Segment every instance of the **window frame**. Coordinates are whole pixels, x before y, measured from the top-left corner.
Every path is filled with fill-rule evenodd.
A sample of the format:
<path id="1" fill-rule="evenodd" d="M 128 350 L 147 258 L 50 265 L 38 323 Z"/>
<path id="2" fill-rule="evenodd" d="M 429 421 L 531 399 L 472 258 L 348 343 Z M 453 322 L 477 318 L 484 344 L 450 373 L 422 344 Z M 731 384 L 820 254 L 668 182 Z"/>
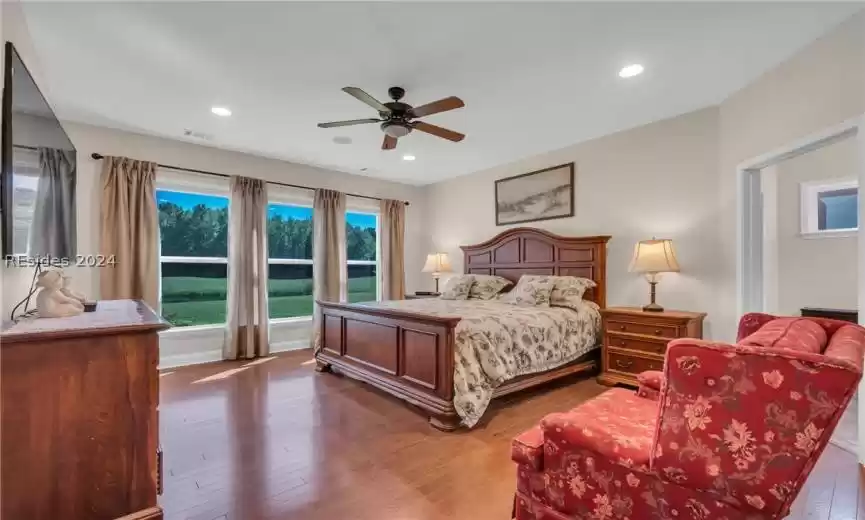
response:
<path id="1" fill-rule="evenodd" d="M 857 236 L 861 223 L 857 221 L 858 226 L 854 228 L 819 230 L 819 201 L 821 193 L 844 190 L 857 189 L 860 205 L 862 200 L 858 180 L 854 178 L 847 178 L 825 181 L 814 181 L 800 183 L 800 237 L 805 238 L 832 238 Z"/>
<path id="2" fill-rule="evenodd" d="M 281 193 L 273 194 L 269 193 L 267 204 L 268 208 L 272 205 L 292 206 L 311 209 L 314 216 L 314 211 L 312 200 L 306 197 L 289 194 Z M 268 266 L 268 280 L 269 282 L 270 264 L 285 265 L 313 265 L 313 259 L 300 259 L 272 258 L 268 256 L 267 262 Z M 273 324 L 299 322 L 312 320 L 312 314 L 308 315 L 280 317 L 275 318 L 268 316 L 269 323 Z M 270 296 L 268 293 L 268 314 L 270 311 Z"/>
<path id="3" fill-rule="evenodd" d="M 376 292 L 376 301 L 382 301 L 382 284 L 380 260 L 381 244 L 380 242 L 381 238 L 381 217 L 380 212 L 369 207 L 357 206 L 349 206 L 346 210 L 346 224 L 348 224 L 347 217 L 348 213 L 370 215 L 375 216 L 375 231 L 376 235 L 375 254 L 375 260 L 346 260 L 346 284 L 348 284 L 347 269 L 349 265 L 374 265 L 376 270 L 375 282 Z"/>
<path id="4" fill-rule="evenodd" d="M 162 172 L 158 173 L 154 192 L 167 191 L 196 195 L 221 197 L 228 199 L 230 213 L 230 196 L 227 183 L 214 182 L 198 184 L 198 179 L 193 180 L 185 176 L 176 177 L 173 175 L 160 179 Z M 166 256 L 162 255 L 161 229 L 157 223 L 160 234 L 158 242 L 159 253 L 158 272 L 158 314 L 163 315 L 163 284 L 162 263 L 211 264 L 228 264 L 228 252 L 225 257 L 200 257 L 178 256 Z M 224 328 L 227 322 L 182 326 L 173 326 L 172 330 L 188 331 Z M 226 283 L 228 283 L 228 273 L 226 273 Z M 157 201 L 157 220 L 158 218 L 158 199 Z"/>

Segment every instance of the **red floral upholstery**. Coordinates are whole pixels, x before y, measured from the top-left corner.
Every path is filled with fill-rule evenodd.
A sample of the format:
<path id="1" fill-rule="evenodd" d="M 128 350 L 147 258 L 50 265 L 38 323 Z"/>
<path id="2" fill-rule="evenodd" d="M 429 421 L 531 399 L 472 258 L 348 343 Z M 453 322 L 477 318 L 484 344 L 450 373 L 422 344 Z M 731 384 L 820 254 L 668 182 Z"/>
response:
<path id="1" fill-rule="evenodd" d="M 865 328 L 845 323 L 818 319 L 781 320 L 785 333 L 768 315 L 746 315 L 740 324 L 740 340 L 760 332 L 761 327 L 770 327 L 768 333 L 749 340 L 772 343 L 766 346 L 732 345 L 689 339 L 674 340 L 668 347 L 663 380 L 655 373 L 642 375 L 641 386 L 659 383 L 660 401 L 649 400 L 622 389 L 613 389 L 571 411 L 546 416 L 539 425 L 514 441 L 513 459 L 519 464 L 515 507 L 517 520 L 632 519 L 758 520 L 784 517 L 860 382 L 865 351 Z M 827 339 L 814 353 L 814 338 L 821 338 L 812 325 L 818 326 Z M 544 455 L 538 459 L 538 447 L 542 441 Z M 777 341 L 768 341 L 772 333 Z"/>
<path id="2" fill-rule="evenodd" d="M 806 318 L 778 318 L 767 323 L 757 331 L 740 340 L 738 344 L 750 346 L 779 348 L 814 353 L 819 353 L 824 350 L 828 341 L 826 331 L 817 323 Z"/>
<path id="3" fill-rule="evenodd" d="M 639 386 L 636 394 L 640 397 L 652 400 L 657 400 L 660 395 L 661 389 L 664 383 L 664 379 L 663 372 L 659 371 L 645 371 L 637 375 Z"/>

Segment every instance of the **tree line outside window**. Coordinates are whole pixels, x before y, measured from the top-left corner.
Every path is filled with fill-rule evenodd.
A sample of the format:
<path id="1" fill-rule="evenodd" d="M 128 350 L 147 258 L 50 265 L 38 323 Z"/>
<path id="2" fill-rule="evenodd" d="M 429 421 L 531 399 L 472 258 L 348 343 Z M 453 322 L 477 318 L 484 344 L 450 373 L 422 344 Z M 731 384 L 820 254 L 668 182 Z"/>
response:
<path id="1" fill-rule="evenodd" d="M 161 251 L 161 303 L 163 316 L 175 326 L 187 326 L 225 323 L 226 318 L 228 232 L 229 234 L 228 197 L 166 190 L 157 190 Z M 268 281 L 268 302 L 270 318 L 288 318 L 312 315 L 312 208 L 272 202 L 268 207 L 267 225 L 269 266 Z M 377 300 L 377 215 L 350 211 L 346 215 L 346 243 L 348 263 L 348 299 L 352 302 Z"/>

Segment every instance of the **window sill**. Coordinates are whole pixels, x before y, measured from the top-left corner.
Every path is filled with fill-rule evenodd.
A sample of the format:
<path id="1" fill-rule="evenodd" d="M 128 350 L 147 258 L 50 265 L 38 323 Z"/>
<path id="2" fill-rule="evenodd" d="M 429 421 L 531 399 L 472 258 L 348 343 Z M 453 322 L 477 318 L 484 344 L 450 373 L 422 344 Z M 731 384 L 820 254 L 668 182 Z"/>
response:
<path id="1" fill-rule="evenodd" d="M 227 324 L 211 324 L 209 325 L 182 326 L 173 326 L 170 329 L 160 332 L 160 336 L 167 337 L 178 335 L 194 334 L 198 333 L 203 334 L 207 334 L 218 331 L 223 331 Z"/>
<path id="2" fill-rule="evenodd" d="M 840 230 L 832 230 L 812 232 L 803 232 L 799 234 L 800 238 L 807 239 L 816 239 L 837 238 L 854 237 L 858 235 L 858 229 L 844 229 Z"/>
<path id="3" fill-rule="evenodd" d="M 312 315 L 308 316 L 293 317 L 283 318 L 272 318 L 270 321 L 271 326 L 279 326 L 295 324 L 304 324 L 312 322 Z"/>

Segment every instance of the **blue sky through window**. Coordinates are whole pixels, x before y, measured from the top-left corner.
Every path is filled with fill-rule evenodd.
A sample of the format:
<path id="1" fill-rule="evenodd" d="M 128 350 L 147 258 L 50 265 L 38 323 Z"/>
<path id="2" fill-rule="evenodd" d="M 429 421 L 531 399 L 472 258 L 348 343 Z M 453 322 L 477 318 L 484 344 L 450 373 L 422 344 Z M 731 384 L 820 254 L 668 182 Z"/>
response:
<path id="1" fill-rule="evenodd" d="M 200 204 L 204 204 L 207 208 L 218 209 L 228 208 L 229 198 L 219 196 L 161 190 L 156 190 L 157 203 L 169 202 L 177 205 L 184 209 L 191 209 Z M 268 209 L 268 217 L 280 216 L 284 219 L 307 220 L 312 219 L 312 208 L 308 207 L 280 204 L 269 204 Z M 347 212 L 346 219 L 349 224 L 363 228 L 376 228 L 376 216 L 372 214 Z"/>
<path id="2" fill-rule="evenodd" d="M 227 208 L 230 200 L 226 197 L 172 191 L 158 190 L 156 192 L 157 203 L 168 202 L 178 205 L 185 210 L 190 209 L 199 204 L 204 204 L 207 208 L 218 209 Z"/>

